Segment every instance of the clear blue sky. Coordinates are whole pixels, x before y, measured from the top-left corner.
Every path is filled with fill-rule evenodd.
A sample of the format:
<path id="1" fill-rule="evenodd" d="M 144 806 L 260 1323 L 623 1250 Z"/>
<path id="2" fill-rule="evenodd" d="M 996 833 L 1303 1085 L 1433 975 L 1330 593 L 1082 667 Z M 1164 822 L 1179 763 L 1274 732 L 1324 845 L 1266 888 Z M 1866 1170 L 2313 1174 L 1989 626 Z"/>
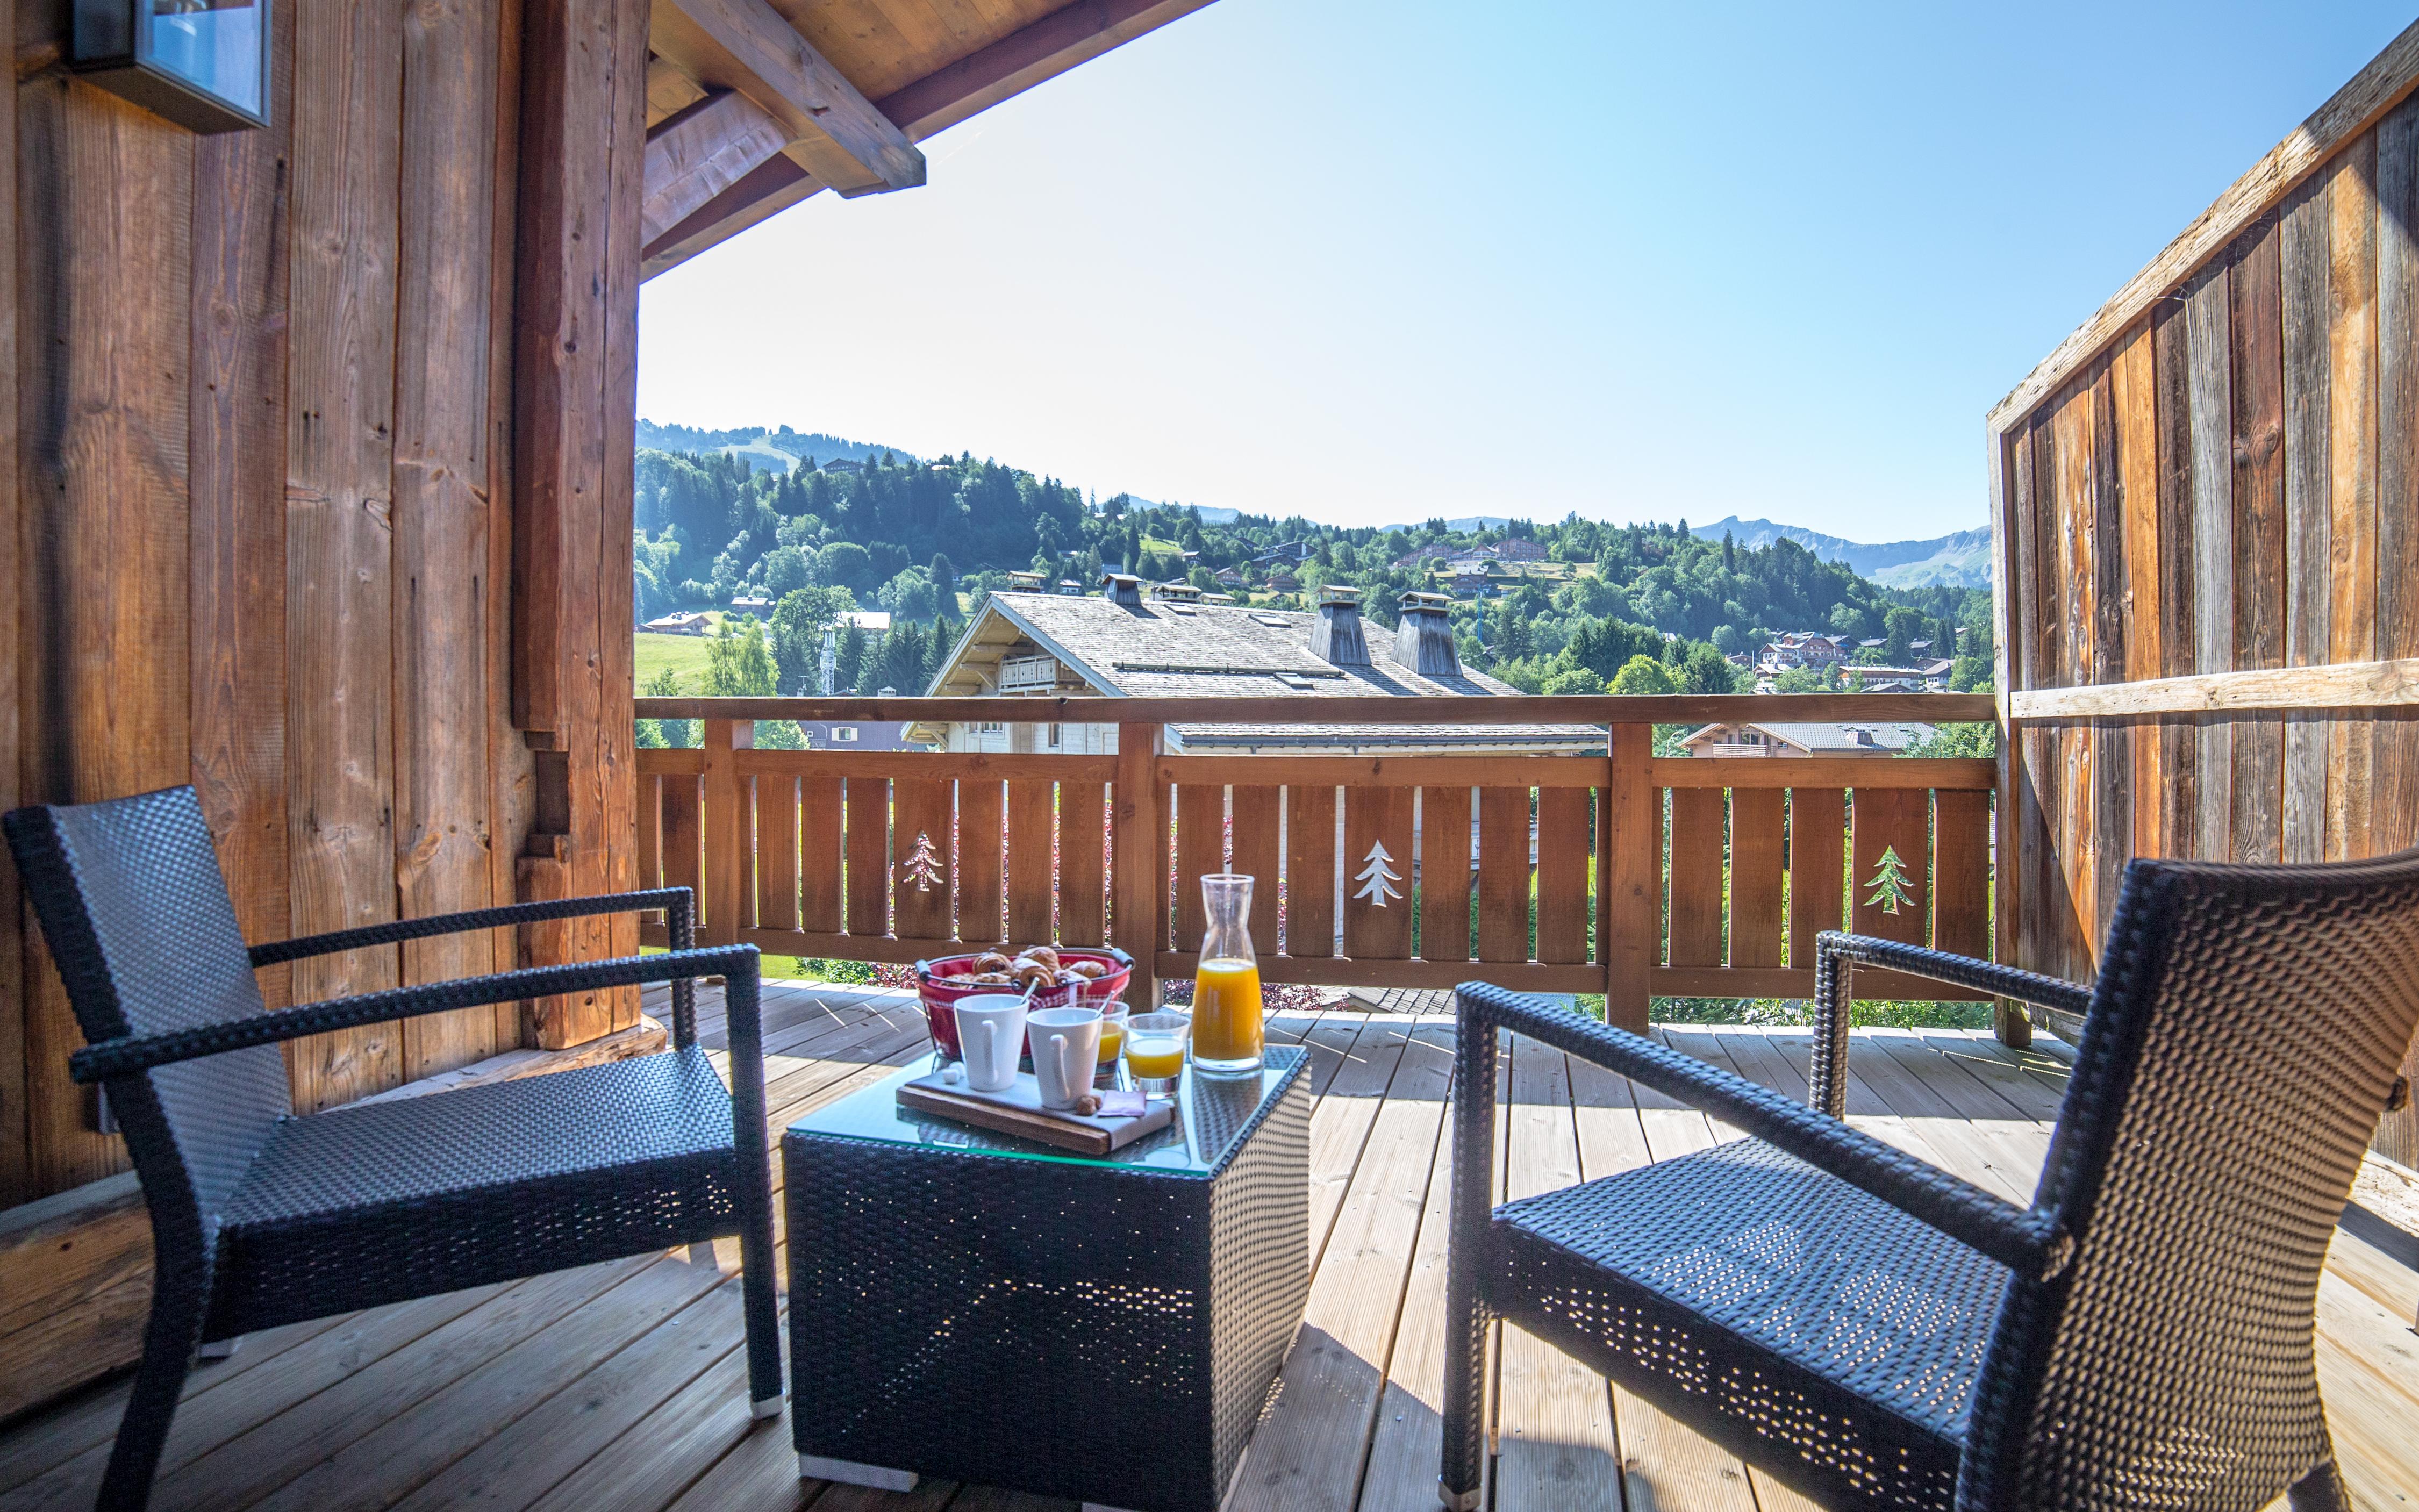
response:
<path id="1" fill-rule="evenodd" d="M 2407 8 L 2363 0 L 2313 4 L 1764 5 L 1445 4 L 1430 0 L 1223 0 L 927 142 L 929 187 L 846 203 L 822 194 L 645 286 L 639 412 L 710 426 L 783 423 L 928 453 L 970 451 L 1107 492 L 1363 523 L 1479 513 L 1667 520 L 1763 516 L 1866 541 L 1927 536 L 1983 523 L 1983 412 L 2232 180 L 2411 22 Z"/>

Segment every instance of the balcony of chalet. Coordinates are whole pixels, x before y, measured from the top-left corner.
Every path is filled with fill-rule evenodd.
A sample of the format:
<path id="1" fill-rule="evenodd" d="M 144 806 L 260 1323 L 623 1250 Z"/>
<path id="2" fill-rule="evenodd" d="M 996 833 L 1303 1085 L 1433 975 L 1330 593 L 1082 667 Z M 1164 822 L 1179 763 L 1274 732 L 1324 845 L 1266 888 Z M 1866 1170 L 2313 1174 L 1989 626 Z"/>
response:
<path id="1" fill-rule="evenodd" d="M 1250 872 L 1264 979 L 1360 995 L 1272 1017 L 1270 1039 L 1307 1056 L 1309 1304 L 1225 1505 L 1395 1512 L 1438 1504 L 1455 1026 L 1449 989 L 1470 980 L 1548 995 L 1801 1103 L 1815 1072 L 1810 1032 L 1744 1016 L 1815 995 L 1814 938 L 1839 929 L 2093 983 L 2130 856 L 2269 864 L 2384 856 L 2419 837 L 2419 26 L 2406 32 L 2025 379 L 1990 416 L 1996 691 L 1659 699 L 1491 697 L 1487 721 L 1602 731 L 1580 754 L 1244 755 L 1170 748 L 1167 729 L 1283 722 L 1299 712 L 1251 697 L 641 701 L 631 688 L 630 435 L 639 283 L 824 189 L 849 198 L 920 185 L 924 139 L 1207 1 L 475 0 L 413 8 L 315 0 L 272 8 L 258 127 L 204 133 L 66 66 L 68 41 L 23 17 L 0 187 L 0 367 L 22 386 L 0 435 L 0 612 L 19 634 L 0 696 L 0 810 L 194 787 L 242 934 L 259 944 L 508 904 L 686 887 L 705 944 L 891 966 L 1001 943 L 1111 946 L 1132 956 L 1136 1007 L 1195 969 L 1202 874 Z M 818 1512 L 1041 1512 L 999 1474 L 886 1492 L 800 1476 L 789 1422 L 750 1416 L 735 1243 L 653 1253 L 258 1332 L 189 1377 L 157 1483 L 157 1507 L 818 1508 Z M 83 1038 L 14 869 L 0 867 L 0 1509 L 90 1505 L 124 1408 L 154 1285 L 149 1211 L 113 1117 L 67 1069 Z M 1926 979 L 1859 969 L 1857 1001 L 1956 1003 L 1974 1027 L 1857 1028 L 1847 1057 L 1847 1123 L 2016 1205 L 2028 1200 L 2060 1120 L 2083 1022 Z M 2380 1119 L 2319 1282 L 2315 1347 L 2334 1447 L 2357 1505 L 2419 1504 L 2419 1113 L 2399 1103 Z M 1508 1325 L 1490 1334 L 1488 1493 L 1497 1508 L 1810 1505 L 1693 1429 Z M 615 985 L 311 1036 L 285 1052 L 295 1114 L 543 1077 L 662 1049 L 665 1000 Z M 1646 1086 L 1523 1038 L 1504 1058 L 1493 1192 L 1517 1198 L 1685 1156 L 1743 1136 Z M 765 1137 L 932 1053 L 911 993 L 780 980 L 764 995 Z M 273 962 L 258 981 L 276 1011 L 508 969 L 626 957 L 671 943 L 667 923 L 627 917 L 587 928 L 557 919 Z M 805 718 L 1114 725 L 1113 753 L 762 749 L 754 724 Z M 1995 757 L 1801 756 L 1733 742 L 1657 757 L 1657 729 L 1779 723 L 1994 725 Z M 1467 698 L 1330 698 L 1325 719 L 1438 727 L 1467 717 Z M 697 720 L 696 747 L 636 750 L 635 718 Z M 729 1005 L 707 989 L 702 1042 L 730 1077 Z M 2310 1048 L 2277 1036 L 2272 1074 L 2300 1075 Z"/>

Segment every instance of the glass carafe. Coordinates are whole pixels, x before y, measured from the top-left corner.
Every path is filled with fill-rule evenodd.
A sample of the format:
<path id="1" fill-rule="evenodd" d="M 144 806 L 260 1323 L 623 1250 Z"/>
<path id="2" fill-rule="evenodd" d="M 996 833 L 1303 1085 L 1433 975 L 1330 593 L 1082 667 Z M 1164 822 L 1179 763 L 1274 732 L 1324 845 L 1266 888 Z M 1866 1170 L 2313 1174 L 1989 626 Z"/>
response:
<path id="1" fill-rule="evenodd" d="M 1245 874 L 1219 873 L 1200 877 L 1207 927 L 1199 956 L 1193 1010 L 1192 1062 L 1196 1071 L 1213 1075 L 1256 1072 L 1262 1065 L 1264 1040 L 1261 984 L 1249 926 L 1254 877 Z"/>

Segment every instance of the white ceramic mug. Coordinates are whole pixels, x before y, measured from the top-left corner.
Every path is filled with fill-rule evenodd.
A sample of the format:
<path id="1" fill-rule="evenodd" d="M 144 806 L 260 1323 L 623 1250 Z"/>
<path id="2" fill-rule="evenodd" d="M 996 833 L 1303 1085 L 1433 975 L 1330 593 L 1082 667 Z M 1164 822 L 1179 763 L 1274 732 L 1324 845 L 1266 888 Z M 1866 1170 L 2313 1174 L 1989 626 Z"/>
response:
<path id="1" fill-rule="evenodd" d="M 1017 995 L 988 994 L 961 998 L 954 1006 L 960 1042 L 969 1088 L 985 1092 L 1005 1091 L 1015 1084 L 1020 1057 L 1025 1043 L 1027 1011 L 1025 998 Z"/>
<path id="2" fill-rule="evenodd" d="M 1091 1090 L 1102 1024 L 1101 1011 L 1090 1008 L 1064 1008 L 1034 1011 L 1027 1015 L 1026 1029 L 1041 1105 L 1054 1110 L 1069 1109 Z"/>

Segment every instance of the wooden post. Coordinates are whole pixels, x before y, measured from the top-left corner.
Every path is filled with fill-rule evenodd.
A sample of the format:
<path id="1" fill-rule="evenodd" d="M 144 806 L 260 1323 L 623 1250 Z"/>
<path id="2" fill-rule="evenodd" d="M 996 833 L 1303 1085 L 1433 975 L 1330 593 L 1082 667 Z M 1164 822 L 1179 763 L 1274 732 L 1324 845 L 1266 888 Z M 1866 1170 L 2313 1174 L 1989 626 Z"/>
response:
<path id="1" fill-rule="evenodd" d="M 540 761 L 538 795 L 559 783 L 559 827 L 534 831 L 516 884 L 523 901 L 627 890 L 635 876 L 631 548 L 638 295 L 649 7 L 645 0 L 526 0 L 521 12 L 513 329 L 511 707 L 514 724 Z M 637 990 L 617 988 L 583 995 L 538 1026 L 542 1046 L 580 1044 L 638 1022 Z M 524 965 L 619 956 L 637 951 L 636 918 L 608 916 L 566 921 Z M 298 690 L 293 707 L 314 707 Z"/>
<path id="2" fill-rule="evenodd" d="M 1152 723 L 1121 723 L 1117 728 L 1117 752 L 1112 839 L 1114 856 L 1115 942 L 1135 960 L 1126 998 L 1135 1011 L 1148 1011 L 1159 1006 L 1159 987 L 1156 962 L 1164 928 L 1165 869 L 1163 859 L 1167 824 L 1164 792 L 1154 773 L 1163 744 L 1163 726 Z"/>
<path id="3" fill-rule="evenodd" d="M 1661 837 L 1656 792 L 1648 775 L 1654 737 L 1651 724 L 1613 724 L 1610 730 L 1608 777 L 1598 812 L 1598 959 L 1605 968 L 1606 1023 L 1641 1034 L 1647 1028 L 1651 975 L 1658 955 Z"/>
<path id="4" fill-rule="evenodd" d="M 751 808 L 735 767 L 734 749 L 753 748 L 754 721 L 703 720 L 704 896 L 699 937 L 701 945 L 737 944 L 740 931 L 750 926 L 753 833 Z"/>
<path id="5" fill-rule="evenodd" d="M 1996 779 L 1993 848 L 1995 960 L 2018 961 L 2018 905 L 2025 881 L 2017 865 L 2019 789 L 2026 780 L 2017 729 L 2010 717 L 2014 679 L 2025 664 L 2013 652 L 2012 636 L 2026 623 L 2024 607 L 2014 596 L 2030 587 L 2018 566 L 2019 511 L 2030 507 L 2030 499 L 2018 497 L 2016 462 L 2009 437 L 1994 431 L 1989 453 L 1992 502 L 1994 601 L 1994 692 L 1996 718 Z M 2025 1007 L 2011 998 L 1994 998 L 1994 1026 L 1996 1036 L 2011 1048 L 2027 1048 L 2030 1042 L 2030 1023 Z"/>

